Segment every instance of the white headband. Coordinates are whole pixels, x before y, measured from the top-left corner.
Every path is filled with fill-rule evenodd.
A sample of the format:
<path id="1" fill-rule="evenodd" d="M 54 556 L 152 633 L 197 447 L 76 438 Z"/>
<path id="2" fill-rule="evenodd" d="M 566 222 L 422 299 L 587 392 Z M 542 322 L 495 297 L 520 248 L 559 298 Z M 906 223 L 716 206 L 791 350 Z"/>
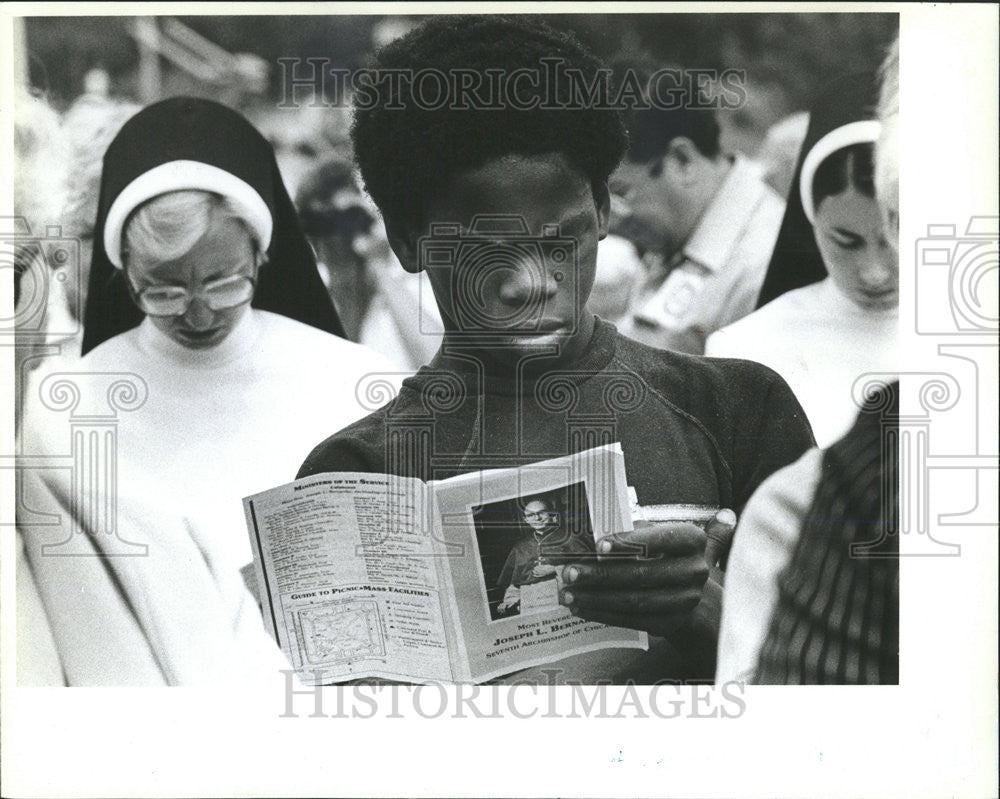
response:
<path id="1" fill-rule="evenodd" d="M 803 209 L 810 224 L 815 224 L 815 210 L 813 206 L 812 186 L 815 173 L 821 163 L 830 155 L 838 150 L 856 144 L 877 142 L 882 127 L 877 120 L 863 120 L 849 123 L 834 129 L 817 141 L 804 160 L 800 176 L 799 189 Z"/>
<path id="2" fill-rule="evenodd" d="M 117 268 L 122 269 L 121 244 L 124 225 L 130 214 L 144 202 L 167 192 L 183 190 L 202 190 L 217 193 L 228 199 L 244 221 L 248 224 L 261 251 L 266 251 L 270 245 L 273 223 L 269 208 L 259 193 L 249 184 L 231 173 L 212 165 L 193 160 L 177 160 L 162 164 L 138 176 L 119 193 L 108 212 L 104 228 L 104 246 L 110 261 Z"/>

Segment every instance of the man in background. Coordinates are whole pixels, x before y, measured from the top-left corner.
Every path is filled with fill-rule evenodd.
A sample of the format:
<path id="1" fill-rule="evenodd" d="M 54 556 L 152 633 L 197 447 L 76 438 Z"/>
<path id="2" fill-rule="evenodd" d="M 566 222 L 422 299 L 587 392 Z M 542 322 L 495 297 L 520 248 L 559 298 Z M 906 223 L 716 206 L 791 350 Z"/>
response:
<path id="1" fill-rule="evenodd" d="M 783 216 L 784 202 L 745 160 L 721 151 L 719 124 L 712 109 L 697 108 L 689 97 L 681 108 L 637 107 L 628 120 L 630 143 L 625 163 L 615 175 L 612 188 L 624 197 L 628 209 L 621 229 L 645 254 L 649 273 L 636 294 L 630 316 L 621 323 L 621 333 L 654 347 L 701 355 L 707 335 L 753 311 Z M 640 84 L 647 85 L 654 70 L 644 64 L 623 68 L 637 70 Z"/>

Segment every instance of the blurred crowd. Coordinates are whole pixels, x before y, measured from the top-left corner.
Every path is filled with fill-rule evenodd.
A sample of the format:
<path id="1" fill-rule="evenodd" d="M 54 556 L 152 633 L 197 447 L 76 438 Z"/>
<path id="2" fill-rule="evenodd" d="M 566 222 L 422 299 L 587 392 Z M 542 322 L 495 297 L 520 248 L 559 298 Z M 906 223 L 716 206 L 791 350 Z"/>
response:
<path id="1" fill-rule="evenodd" d="M 427 362 L 437 348 L 443 327 L 424 277 L 402 274 L 389 248 L 377 209 L 363 190 L 350 150 L 350 106 L 304 107 L 253 106 L 245 114 L 274 146 L 282 176 L 300 214 L 302 225 L 316 253 L 319 269 L 351 339 L 372 347 L 412 370 Z M 653 336 L 650 341 L 701 354 L 712 321 L 731 322 L 753 309 L 808 121 L 808 112 L 798 111 L 773 124 L 762 140 L 741 140 L 754 154 L 721 152 L 719 127 L 709 133 L 704 146 L 719 165 L 712 176 L 703 169 L 693 190 L 671 178 L 665 182 L 673 197 L 646 199 L 642 191 L 654 182 L 640 179 L 634 186 L 635 164 L 625 164 L 612 181 L 612 233 L 602 242 L 592 310 L 604 319 L 626 327 L 667 321 L 650 319 L 649 299 L 665 279 L 664 261 L 676 256 L 693 236 L 692 219 L 702 218 L 711 200 L 727 213 L 729 197 L 743 192 L 760 193 L 768 219 L 747 219 L 761 241 L 741 296 L 704 298 L 705 304 L 736 304 L 736 309 L 706 308 L 697 331 L 682 343 L 683 332 Z M 97 202 L 103 152 L 123 123 L 141 107 L 130 99 L 113 95 L 108 74 L 95 68 L 84 79 L 84 92 L 60 115 L 41 98 L 23 92 L 16 120 L 18 140 L 18 211 L 33 234 L 57 224 L 63 236 L 80 241 L 79 256 L 64 264 L 50 263 L 55 279 L 45 279 L 47 326 L 54 336 L 79 327 L 88 277 L 90 244 Z M 79 354 L 79 342 L 52 340 L 62 354 Z M 729 164 L 738 164 L 730 185 L 721 185 Z M 674 213 L 669 203 L 685 205 L 683 215 Z"/>
<path id="2" fill-rule="evenodd" d="M 630 140 L 624 162 L 611 177 L 609 234 L 600 242 L 590 309 L 627 336 L 651 347 L 693 355 L 754 360 L 777 372 L 791 388 L 807 416 L 821 450 L 843 440 L 859 413 L 854 385 L 863 374 L 895 372 L 898 299 L 896 254 L 882 214 L 891 203 L 877 203 L 875 147 L 881 132 L 873 112 L 878 84 L 873 74 L 835 84 L 811 109 L 799 109 L 770 126 L 764 139 L 737 151 L 718 110 L 648 108 L 626 114 Z M 114 94 L 107 75 L 97 70 L 87 76 L 84 92 L 60 115 L 41 98 L 22 91 L 16 106 L 15 210 L 25 227 L 17 234 L 38 244 L 19 248 L 17 299 L 25 340 L 18 350 L 18 404 L 37 402 L 36 376 L 70 367 L 80 358 L 95 233 L 107 147 L 140 106 Z M 248 109 L 244 114 L 269 143 L 298 218 L 294 223 L 309 242 L 318 272 L 347 339 L 379 354 L 401 376 L 432 361 L 446 329 L 426 273 L 404 270 L 394 255 L 378 208 L 367 195 L 351 150 L 349 107 Z M 742 619 L 739 636 L 722 637 L 728 675 L 746 676 L 761 661 L 765 674 L 780 679 L 784 673 L 759 622 Z M 623 59 L 628 68 L 644 76 L 670 65 Z M 768 564 L 770 579 L 788 561 L 777 556 Z M 795 599 L 795 586 L 782 586 L 782 601 Z M 795 536 L 786 541 L 782 557 L 791 557 Z M 739 583 L 736 589 L 752 594 L 756 586 Z M 29 319 L 24 309 L 33 302 L 39 307 Z M 751 91 L 745 101 L 751 108 L 757 98 Z"/>

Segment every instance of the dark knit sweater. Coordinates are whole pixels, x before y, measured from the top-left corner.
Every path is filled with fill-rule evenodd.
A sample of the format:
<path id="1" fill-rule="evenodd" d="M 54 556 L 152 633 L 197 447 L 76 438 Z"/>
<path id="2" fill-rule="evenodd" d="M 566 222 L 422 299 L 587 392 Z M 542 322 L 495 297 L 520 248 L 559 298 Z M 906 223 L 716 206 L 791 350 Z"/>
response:
<path id="1" fill-rule="evenodd" d="M 441 479 L 474 470 L 513 466 L 565 455 L 606 443 L 621 442 L 628 480 L 641 505 L 683 503 L 733 508 L 738 514 L 759 484 L 771 473 L 795 460 L 814 443 L 809 424 L 793 393 L 775 372 L 752 362 L 691 356 L 649 348 L 618 334 L 613 326 L 598 319 L 593 339 L 574 365 L 528 378 L 494 372 L 471 354 L 445 346 L 431 364 L 406 381 L 394 401 L 318 445 L 302 465 L 298 477 L 333 471 L 357 471 Z M 652 646 L 650 652 L 630 655 L 628 666 L 585 669 L 583 679 L 626 678 L 648 681 L 685 672 L 685 667 Z"/>
<path id="2" fill-rule="evenodd" d="M 478 363 L 439 353 L 431 364 L 406 381 L 396 400 L 319 444 L 302 465 L 298 477 L 329 471 L 359 471 L 441 479 L 473 470 L 511 466 L 562 456 L 608 442 L 621 442 L 629 483 L 636 488 L 639 504 L 691 503 L 733 508 L 738 514 L 762 479 L 796 459 L 813 443 L 810 427 L 798 402 L 782 379 L 768 368 L 746 361 L 695 357 L 650 348 L 618 334 L 613 326 L 598 319 L 595 333 L 586 351 L 572 367 L 521 380 L 476 369 Z"/>

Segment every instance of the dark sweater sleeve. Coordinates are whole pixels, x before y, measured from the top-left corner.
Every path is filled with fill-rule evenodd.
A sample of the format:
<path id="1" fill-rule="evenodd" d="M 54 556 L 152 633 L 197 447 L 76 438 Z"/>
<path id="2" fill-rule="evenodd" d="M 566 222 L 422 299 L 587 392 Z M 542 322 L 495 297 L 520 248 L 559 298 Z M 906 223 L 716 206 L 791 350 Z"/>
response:
<path id="1" fill-rule="evenodd" d="M 760 370 L 755 377 L 759 379 L 764 372 L 766 389 L 756 394 L 762 399 L 741 410 L 747 422 L 738 429 L 734 438 L 733 477 L 734 510 L 739 516 L 749 499 L 763 481 L 773 473 L 798 459 L 806 451 L 815 446 L 812 430 L 804 411 L 790 388 L 778 374 L 757 364 L 753 365 Z"/>
<path id="2" fill-rule="evenodd" d="M 376 452 L 375 443 L 366 435 L 351 432 L 349 427 L 348 430 L 335 434 L 318 445 L 311 451 L 297 473 L 296 480 L 321 473 L 332 472 L 350 472 L 383 473 L 382 462 L 384 455 L 380 452 Z"/>

